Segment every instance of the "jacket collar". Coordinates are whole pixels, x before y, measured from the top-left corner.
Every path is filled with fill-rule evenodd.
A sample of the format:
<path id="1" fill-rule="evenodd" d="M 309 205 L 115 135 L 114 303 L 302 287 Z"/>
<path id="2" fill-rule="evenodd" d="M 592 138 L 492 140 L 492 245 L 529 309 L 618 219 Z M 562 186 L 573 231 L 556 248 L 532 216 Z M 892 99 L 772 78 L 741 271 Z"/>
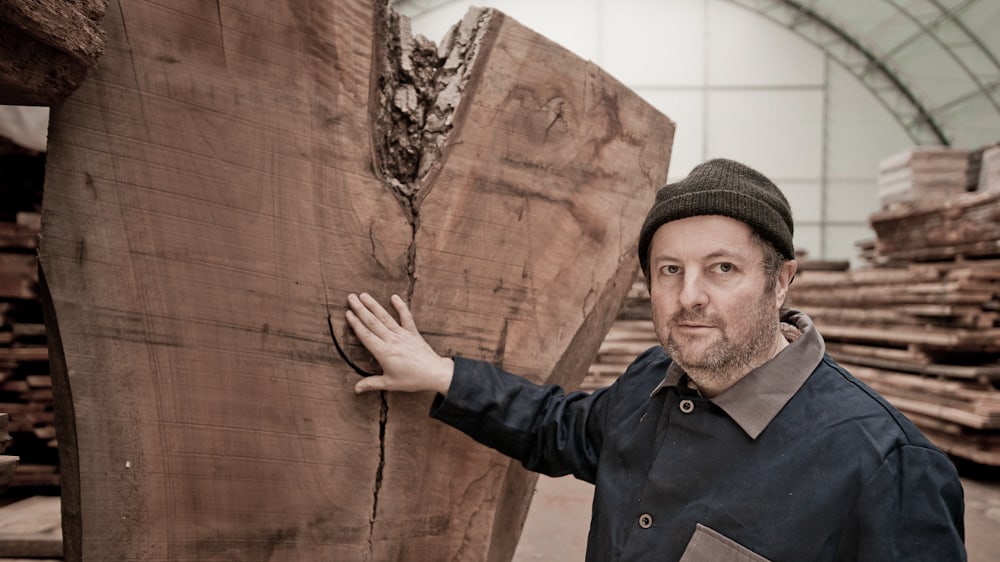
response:
<path id="1" fill-rule="evenodd" d="M 746 375 L 729 388 L 709 399 L 723 410 L 753 439 L 757 438 L 804 383 L 819 364 L 825 353 L 825 343 L 808 316 L 796 310 L 789 310 L 782 318 L 782 322 L 791 324 L 802 334 L 770 360 Z M 686 384 L 687 376 L 683 369 L 675 362 L 671 362 L 664 378 L 652 392 L 651 397 L 666 387 Z"/>

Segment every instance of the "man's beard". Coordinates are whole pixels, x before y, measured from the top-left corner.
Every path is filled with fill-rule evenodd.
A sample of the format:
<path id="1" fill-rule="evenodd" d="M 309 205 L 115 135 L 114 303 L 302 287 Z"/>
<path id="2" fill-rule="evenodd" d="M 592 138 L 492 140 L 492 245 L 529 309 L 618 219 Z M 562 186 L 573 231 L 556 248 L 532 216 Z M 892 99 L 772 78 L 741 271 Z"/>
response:
<path id="1" fill-rule="evenodd" d="M 666 338 L 660 333 L 661 344 L 674 361 L 690 375 L 696 384 L 707 377 L 711 379 L 709 386 L 728 386 L 769 359 L 773 348 L 779 323 L 778 315 L 772 306 L 772 295 L 763 292 L 759 298 L 743 307 L 741 314 L 732 316 L 737 321 L 732 324 L 721 324 L 722 320 L 691 309 L 683 310 L 673 316 L 666 327 Z M 684 323 L 708 324 L 715 326 L 719 332 L 718 337 L 699 353 L 688 344 L 681 343 L 674 338 L 672 328 Z"/>

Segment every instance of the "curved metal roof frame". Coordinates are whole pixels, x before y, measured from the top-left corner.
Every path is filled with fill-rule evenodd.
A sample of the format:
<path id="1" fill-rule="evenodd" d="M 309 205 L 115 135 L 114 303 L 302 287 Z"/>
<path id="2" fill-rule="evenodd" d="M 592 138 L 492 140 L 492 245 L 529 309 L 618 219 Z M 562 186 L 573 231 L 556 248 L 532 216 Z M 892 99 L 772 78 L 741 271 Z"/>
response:
<path id="1" fill-rule="evenodd" d="M 912 23 L 917 30 L 884 52 L 876 53 L 874 48 L 866 45 L 854 34 L 836 24 L 830 14 L 821 13 L 816 7 L 820 2 L 813 0 L 811 7 L 795 0 L 727 0 L 733 3 L 754 11 L 786 27 L 824 51 L 867 87 L 892 114 L 917 145 L 933 144 L 950 145 L 951 140 L 945 131 L 942 114 L 954 106 L 982 96 L 1000 114 L 1000 105 L 997 95 L 1000 84 L 1000 61 L 972 31 L 957 16 L 979 0 L 966 0 L 949 10 L 938 0 L 925 0 L 925 5 L 934 8 L 919 12 L 894 0 L 884 0 Z M 893 61 L 897 53 L 921 38 L 930 38 L 961 68 L 971 85 L 968 91 L 934 107 L 914 91 Z M 991 62 L 990 72 L 983 73 L 993 80 L 984 79 L 973 69 L 972 56 Z M 945 33 L 944 28 L 951 28 L 952 34 Z"/>
<path id="2" fill-rule="evenodd" d="M 888 110 L 917 145 L 951 145 L 954 140 L 947 130 L 949 112 L 960 106 L 982 100 L 1000 116 L 1000 59 L 966 24 L 960 16 L 982 0 L 883 0 L 882 8 L 889 5 L 898 17 L 893 23 L 907 22 L 913 31 L 888 45 L 875 45 L 862 39 L 862 34 L 846 25 L 847 17 L 837 17 L 844 11 L 850 11 L 853 3 L 834 0 L 726 0 L 782 25 L 819 48 L 859 80 Z M 950 70 L 959 69 L 962 83 L 958 84 L 949 78 L 949 90 L 959 86 L 961 93 L 939 100 L 927 91 L 918 91 L 914 73 L 907 74 L 901 55 L 915 44 L 929 40 L 944 53 L 954 66 Z M 456 0 L 393 0 L 393 4 L 403 6 L 417 13 L 426 13 Z M 875 0 L 867 0 L 866 7 L 872 7 Z"/>

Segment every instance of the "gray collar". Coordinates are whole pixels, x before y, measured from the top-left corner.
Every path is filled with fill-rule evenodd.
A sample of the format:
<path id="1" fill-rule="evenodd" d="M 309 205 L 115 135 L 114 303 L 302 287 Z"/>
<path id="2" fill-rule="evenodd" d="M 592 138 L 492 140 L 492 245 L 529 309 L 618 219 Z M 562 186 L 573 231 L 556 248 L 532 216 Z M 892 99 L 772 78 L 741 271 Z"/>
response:
<path id="1" fill-rule="evenodd" d="M 804 383 L 823 358 L 826 344 L 808 316 L 796 310 L 790 310 L 783 316 L 782 321 L 792 325 L 800 331 L 801 335 L 770 360 L 746 375 L 729 388 L 710 399 L 715 404 L 723 410 L 753 439 L 757 438 Z M 687 377 L 685 372 L 676 362 L 672 362 L 660 384 L 652 391 L 651 396 L 668 386 L 675 386 Z"/>

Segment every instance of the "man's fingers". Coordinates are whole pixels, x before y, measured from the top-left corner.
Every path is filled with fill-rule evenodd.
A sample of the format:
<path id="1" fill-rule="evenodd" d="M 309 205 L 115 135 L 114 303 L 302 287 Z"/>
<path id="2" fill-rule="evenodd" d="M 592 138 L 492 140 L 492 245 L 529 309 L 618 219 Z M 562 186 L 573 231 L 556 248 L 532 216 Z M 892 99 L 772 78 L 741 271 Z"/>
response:
<path id="1" fill-rule="evenodd" d="M 359 299 L 381 324 L 390 330 L 394 330 L 400 327 L 394 317 L 373 297 L 367 293 L 360 293 Z"/>
<path id="2" fill-rule="evenodd" d="M 374 353 L 373 347 L 377 347 L 382 341 L 379 337 L 375 335 L 353 311 L 349 309 L 345 313 L 346 320 L 364 346 Z"/>
<path id="3" fill-rule="evenodd" d="M 363 292 L 361 295 L 352 294 L 348 295 L 348 302 L 350 309 L 359 321 L 368 331 L 376 337 L 383 340 L 387 339 L 391 333 L 391 328 L 384 323 L 374 311 L 373 307 L 377 308 L 382 310 L 383 314 L 387 314 L 373 298 Z"/>
<path id="4" fill-rule="evenodd" d="M 392 303 L 399 316 L 401 326 L 406 330 L 412 332 L 418 332 L 412 315 L 403 299 L 399 296 L 394 294 L 391 298 Z"/>

